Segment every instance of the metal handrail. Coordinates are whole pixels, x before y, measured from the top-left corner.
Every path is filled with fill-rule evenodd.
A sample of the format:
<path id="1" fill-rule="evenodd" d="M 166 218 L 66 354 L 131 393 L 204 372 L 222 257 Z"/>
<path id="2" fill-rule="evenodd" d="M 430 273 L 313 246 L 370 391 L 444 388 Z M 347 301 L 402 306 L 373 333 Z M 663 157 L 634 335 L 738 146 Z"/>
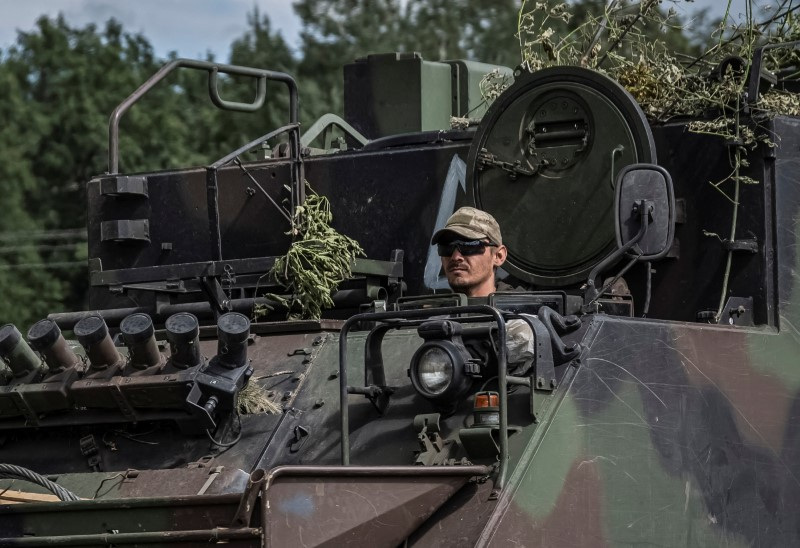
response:
<path id="1" fill-rule="evenodd" d="M 285 73 L 247 67 L 180 58 L 172 61 L 163 66 L 137 89 L 114 109 L 109 120 L 109 135 L 108 168 L 109 174 L 117 174 L 119 169 L 119 123 L 123 115 L 152 88 L 177 68 L 187 68 L 209 72 L 209 95 L 212 102 L 221 109 L 243 112 L 254 112 L 264 105 L 266 94 L 266 81 L 271 80 L 286 83 L 290 93 L 289 109 L 289 124 L 299 123 L 298 90 L 295 80 L 289 75 Z M 257 91 L 255 100 L 251 103 L 243 103 L 224 100 L 220 97 L 218 87 L 218 73 L 252 77 L 257 79 Z"/>
<path id="2" fill-rule="evenodd" d="M 486 305 L 472 305 L 468 306 L 449 307 L 419 310 L 363 313 L 350 317 L 341 328 L 339 346 L 340 405 L 341 421 L 341 461 L 344 466 L 350 465 L 349 423 L 349 409 L 347 404 L 350 387 L 347 382 L 347 336 L 350 329 L 359 322 L 414 319 L 436 316 L 463 314 L 482 314 L 489 317 L 497 324 L 499 341 L 497 350 L 499 397 L 499 433 L 500 456 L 498 476 L 495 485 L 497 491 L 503 490 L 509 457 L 508 446 L 508 424 L 506 342 L 506 330 L 504 313 L 493 307 Z M 479 319 L 470 317 L 470 321 Z"/>

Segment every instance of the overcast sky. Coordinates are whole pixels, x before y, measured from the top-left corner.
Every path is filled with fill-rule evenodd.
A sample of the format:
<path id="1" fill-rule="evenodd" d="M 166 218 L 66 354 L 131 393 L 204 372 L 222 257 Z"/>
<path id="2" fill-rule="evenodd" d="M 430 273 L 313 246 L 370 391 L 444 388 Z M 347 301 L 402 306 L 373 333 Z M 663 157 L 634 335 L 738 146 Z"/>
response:
<path id="1" fill-rule="evenodd" d="M 229 47 L 233 40 L 243 34 L 246 28 L 246 14 L 257 5 L 262 13 L 268 14 L 273 25 L 296 51 L 298 44 L 299 22 L 293 11 L 290 0 L 0 0 L 0 49 L 4 50 L 16 40 L 17 30 L 28 31 L 34 27 L 35 20 L 43 14 L 54 16 L 61 12 L 71 26 L 83 26 L 91 22 L 101 25 L 112 16 L 118 19 L 126 31 L 142 33 L 153 46 L 157 55 L 163 57 L 173 50 L 183 57 L 203 57 L 207 51 L 213 52 L 218 61 L 228 61 Z M 698 8 L 709 7 L 715 15 L 723 14 L 726 0 L 696 0 L 677 2 L 679 13 L 690 14 L 694 5 Z M 733 12 L 741 13 L 746 0 L 733 0 Z M 669 6 L 669 0 L 661 5 Z M 767 0 L 759 3 L 771 3 Z"/>
<path id="2" fill-rule="evenodd" d="M 269 15 L 273 28 L 279 31 L 290 44 L 296 45 L 300 25 L 289 0 L 0 0 L 0 48 L 5 49 L 15 41 L 18 30 L 27 31 L 33 28 L 37 18 L 42 15 L 55 16 L 61 11 L 71 26 L 83 26 L 89 23 L 101 25 L 112 16 L 120 21 L 125 31 L 142 33 L 153 46 L 157 55 L 161 57 L 174 50 L 182 57 L 203 57 L 206 51 L 212 51 L 218 60 L 227 62 L 230 44 L 245 32 L 248 13 L 257 5 L 261 12 Z"/>

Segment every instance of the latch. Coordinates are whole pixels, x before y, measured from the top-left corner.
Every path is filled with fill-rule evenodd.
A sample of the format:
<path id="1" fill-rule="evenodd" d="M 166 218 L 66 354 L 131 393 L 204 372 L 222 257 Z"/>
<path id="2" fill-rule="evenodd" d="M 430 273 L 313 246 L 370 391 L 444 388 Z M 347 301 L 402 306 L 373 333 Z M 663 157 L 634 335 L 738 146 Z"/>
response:
<path id="1" fill-rule="evenodd" d="M 476 164 L 478 169 L 483 169 L 486 167 L 497 167 L 509 173 L 509 179 L 515 180 L 519 175 L 528 176 L 533 176 L 537 174 L 539 169 L 539 165 L 533 169 L 527 169 L 523 167 L 521 161 L 517 160 L 513 163 L 500 160 L 496 156 L 485 149 L 481 149 L 478 155 Z M 541 166 L 548 165 L 544 161 Z"/>
<path id="2" fill-rule="evenodd" d="M 99 448 L 96 443 L 95 437 L 92 435 L 88 435 L 80 438 L 79 445 L 82 455 L 87 458 L 87 465 L 95 472 L 99 472 L 102 468 L 102 459 L 99 452 Z"/>
<path id="3" fill-rule="evenodd" d="M 310 434 L 310 430 L 306 427 L 301 425 L 294 426 L 293 434 L 293 438 L 290 440 L 289 447 L 291 453 L 295 453 L 300 450 L 307 440 Z"/>
<path id="4" fill-rule="evenodd" d="M 304 355 L 309 356 L 307 355 L 311 355 L 312 352 L 310 348 L 297 348 L 287 353 L 287 356 Z"/>

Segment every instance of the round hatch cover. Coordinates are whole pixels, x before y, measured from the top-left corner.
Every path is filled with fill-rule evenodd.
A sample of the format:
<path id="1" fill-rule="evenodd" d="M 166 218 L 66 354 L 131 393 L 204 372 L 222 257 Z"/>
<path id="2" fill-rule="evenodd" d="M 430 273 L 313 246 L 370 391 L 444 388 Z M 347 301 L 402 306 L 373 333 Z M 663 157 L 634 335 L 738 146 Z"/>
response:
<path id="1" fill-rule="evenodd" d="M 475 206 L 492 214 L 499 222 L 509 253 L 504 268 L 521 280 L 544 286 L 563 286 L 585 279 L 592 267 L 615 248 L 614 183 L 616 176 L 625 166 L 639 162 L 656 163 L 655 147 L 645 116 L 631 95 L 612 79 L 594 71 L 577 67 L 552 67 L 532 74 L 524 73 L 493 103 L 478 128 L 467 161 L 468 192 Z"/>

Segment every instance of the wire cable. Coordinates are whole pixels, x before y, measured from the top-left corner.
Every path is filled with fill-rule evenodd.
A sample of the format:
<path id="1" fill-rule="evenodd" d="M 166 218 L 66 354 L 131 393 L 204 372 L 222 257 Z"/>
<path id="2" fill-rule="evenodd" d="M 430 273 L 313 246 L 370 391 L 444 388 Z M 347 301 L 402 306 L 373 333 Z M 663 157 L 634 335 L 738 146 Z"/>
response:
<path id="1" fill-rule="evenodd" d="M 646 298 L 643 309 L 642 317 L 647 317 L 649 310 L 651 300 L 652 288 L 652 274 L 653 270 L 650 262 L 648 261 L 646 264 Z"/>
<path id="2" fill-rule="evenodd" d="M 45 477 L 28 469 L 15 465 L 0 463 L 0 479 L 19 479 L 40 485 L 58 497 L 61 501 L 77 501 L 81 499 L 78 496 L 61 486 L 49 480 Z"/>
<path id="3" fill-rule="evenodd" d="M 236 415 L 238 423 L 238 433 L 236 437 L 230 442 L 225 442 L 217 441 L 213 436 L 210 431 L 211 430 L 206 430 L 206 433 L 209 439 L 214 445 L 225 448 L 229 448 L 233 446 L 239 442 L 242 436 L 242 426 L 240 413 L 236 412 Z"/>

